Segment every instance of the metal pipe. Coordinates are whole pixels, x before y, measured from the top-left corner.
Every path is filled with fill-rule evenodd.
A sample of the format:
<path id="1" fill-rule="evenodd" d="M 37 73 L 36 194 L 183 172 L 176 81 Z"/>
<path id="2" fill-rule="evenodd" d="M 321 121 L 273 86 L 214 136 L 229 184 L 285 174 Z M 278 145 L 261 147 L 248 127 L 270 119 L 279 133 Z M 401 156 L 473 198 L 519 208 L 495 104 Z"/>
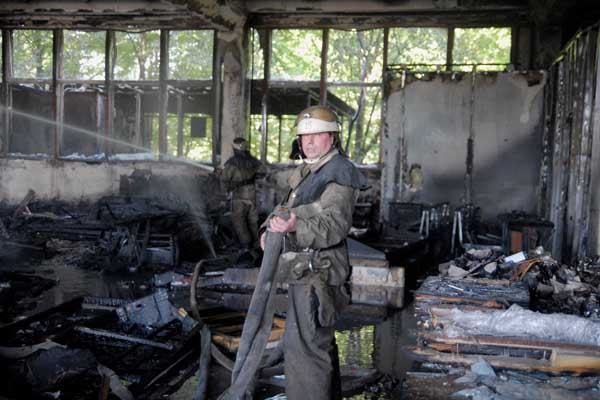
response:
<path id="1" fill-rule="evenodd" d="M 169 350 L 173 350 L 174 346 L 170 344 L 158 342 L 142 338 L 126 335 L 121 334 L 109 331 L 96 329 L 92 329 L 87 327 L 80 326 L 76 326 L 74 329 L 79 332 L 91 335 L 110 338 L 120 340 L 136 343 L 158 348 Z"/>

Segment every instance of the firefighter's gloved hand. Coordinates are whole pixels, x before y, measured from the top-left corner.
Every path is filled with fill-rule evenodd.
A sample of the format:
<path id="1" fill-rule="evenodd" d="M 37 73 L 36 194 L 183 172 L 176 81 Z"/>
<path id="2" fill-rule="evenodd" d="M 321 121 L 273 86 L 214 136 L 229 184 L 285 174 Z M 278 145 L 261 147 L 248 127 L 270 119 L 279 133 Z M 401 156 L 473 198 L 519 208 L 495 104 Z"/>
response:
<path id="1" fill-rule="evenodd" d="M 288 220 L 278 216 L 275 216 L 270 220 L 269 225 L 269 229 L 270 231 L 283 233 L 294 232 L 296 231 L 297 223 L 297 217 L 295 213 L 291 212 Z"/>

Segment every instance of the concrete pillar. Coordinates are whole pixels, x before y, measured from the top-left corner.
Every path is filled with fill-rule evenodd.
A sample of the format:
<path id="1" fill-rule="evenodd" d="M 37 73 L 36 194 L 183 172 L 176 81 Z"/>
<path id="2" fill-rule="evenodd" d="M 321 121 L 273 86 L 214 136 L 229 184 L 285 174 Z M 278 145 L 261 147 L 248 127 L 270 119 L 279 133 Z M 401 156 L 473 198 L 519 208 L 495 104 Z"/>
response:
<path id="1" fill-rule="evenodd" d="M 222 98 L 220 156 L 219 164 L 222 164 L 234 154 L 231 145 L 234 138 L 240 136 L 245 136 L 245 118 L 244 95 L 245 69 L 242 44 L 243 42 L 243 29 L 237 29 L 231 32 L 219 32 L 217 45 L 222 47 L 223 64 L 222 69 L 223 73 L 222 92 Z"/>

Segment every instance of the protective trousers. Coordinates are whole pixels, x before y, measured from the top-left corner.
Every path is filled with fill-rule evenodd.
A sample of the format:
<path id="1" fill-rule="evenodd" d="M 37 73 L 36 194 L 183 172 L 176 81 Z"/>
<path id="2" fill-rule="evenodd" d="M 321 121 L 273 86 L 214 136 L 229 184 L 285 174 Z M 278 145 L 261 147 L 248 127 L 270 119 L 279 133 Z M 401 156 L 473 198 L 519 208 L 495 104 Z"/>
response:
<path id="1" fill-rule="evenodd" d="M 286 326 L 284 336 L 284 362 L 286 381 L 286 395 L 288 400 L 320 400 L 341 399 L 341 386 L 338 355 L 333 326 L 324 327 L 320 325 L 317 313 L 319 308 L 318 299 L 311 285 L 290 284 L 288 290 L 288 308 L 286 318 Z"/>
<path id="2" fill-rule="evenodd" d="M 241 245 L 250 247 L 251 243 L 258 243 L 258 217 L 255 203 L 251 200 L 239 199 L 234 199 L 232 203 L 232 223 Z"/>

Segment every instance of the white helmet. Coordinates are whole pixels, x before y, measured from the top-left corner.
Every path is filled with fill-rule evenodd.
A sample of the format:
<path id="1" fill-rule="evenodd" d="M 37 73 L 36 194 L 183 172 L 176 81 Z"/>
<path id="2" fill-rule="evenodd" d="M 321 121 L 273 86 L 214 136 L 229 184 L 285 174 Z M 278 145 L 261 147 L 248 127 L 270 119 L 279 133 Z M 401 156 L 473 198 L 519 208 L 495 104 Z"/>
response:
<path id="1" fill-rule="evenodd" d="M 339 132 L 339 127 L 337 121 L 337 115 L 330 109 L 324 106 L 312 106 L 299 113 L 295 121 L 296 133 L 298 135 L 313 134 L 327 132 Z"/>

